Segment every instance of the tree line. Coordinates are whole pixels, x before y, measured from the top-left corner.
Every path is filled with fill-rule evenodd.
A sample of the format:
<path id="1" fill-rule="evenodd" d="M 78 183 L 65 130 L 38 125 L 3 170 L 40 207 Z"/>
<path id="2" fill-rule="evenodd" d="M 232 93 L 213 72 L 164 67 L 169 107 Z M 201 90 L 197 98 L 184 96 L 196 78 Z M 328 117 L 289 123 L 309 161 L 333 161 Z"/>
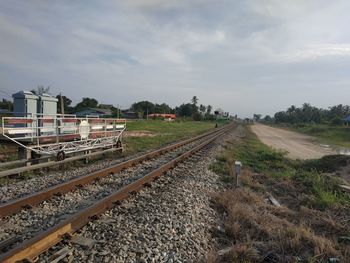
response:
<path id="1" fill-rule="evenodd" d="M 136 102 L 132 104 L 129 110 L 135 112 L 138 118 L 147 118 L 147 115 L 155 113 L 162 114 L 168 113 L 175 114 L 179 117 L 190 118 L 194 120 L 212 119 L 216 118 L 212 112 L 214 108 L 210 105 L 198 104 L 199 100 L 197 96 L 193 96 L 188 103 L 183 103 L 177 107 L 172 107 L 165 103 L 160 104 L 147 101 Z M 113 117 L 120 116 L 120 109 L 111 105 L 100 104 L 96 99 L 87 97 L 82 98 L 82 100 L 74 106 L 72 105 L 72 101 L 69 97 L 62 95 L 57 95 L 56 98 L 58 99 L 57 108 L 57 113 L 62 114 L 61 105 L 63 105 L 64 113 L 67 114 L 73 114 L 76 112 L 89 108 L 110 109 Z M 50 93 L 50 87 L 45 87 L 41 85 L 30 91 L 37 95 L 42 95 L 46 93 Z M 0 104 L 0 109 L 6 109 L 12 112 L 13 108 L 13 102 L 4 99 Z"/>
<path id="2" fill-rule="evenodd" d="M 212 113 L 212 109 L 213 109 L 211 105 L 207 105 L 199 104 L 198 106 L 198 97 L 194 95 L 189 103 L 184 103 L 180 105 L 173 108 L 168 105 L 164 103 L 160 104 L 155 104 L 149 101 L 143 101 L 137 102 L 132 104 L 131 110 L 137 113 L 140 118 L 146 118 L 147 115 L 155 113 L 166 114 L 166 113 L 175 114 L 180 117 L 186 117 L 194 119 L 192 120 L 212 119 L 215 117 Z"/>
<path id="3" fill-rule="evenodd" d="M 285 123 L 293 124 L 304 123 L 313 123 L 322 124 L 320 123 L 338 125 L 343 123 L 345 118 L 350 115 L 350 106 L 341 104 L 330 107 L 326 109 L 315 107 L 308 103 L 304 103 L 301 107 L 297 107 L 294 105 L 290 106 L 287 110 L 275 113 L 273 117 L 266 115 L 263 120 L 268 122 Z M 259 120 L 261 116 L 260 114 L 254 114 L 254 119 Z"/>

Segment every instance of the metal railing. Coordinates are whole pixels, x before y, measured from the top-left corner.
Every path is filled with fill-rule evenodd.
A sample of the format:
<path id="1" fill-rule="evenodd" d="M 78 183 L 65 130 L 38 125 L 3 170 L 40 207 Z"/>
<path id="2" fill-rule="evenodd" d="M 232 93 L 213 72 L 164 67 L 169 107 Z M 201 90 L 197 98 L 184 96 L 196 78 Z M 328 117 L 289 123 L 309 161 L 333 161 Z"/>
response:
<path id="1" fill-rule="evenodd" d="M 19 145 L 39 154 L 54 154 L 60 151 L 67 153 L 98 148 L 111 146 L 119 142 L 122 133 L 126 127 L 126 119 L 99 118 L 93 117 L 78 118 L 74 115 L 61 114 L 55 115 L 32 114 L 31 116 L 21 117 L 2 117 L 2 135 L 6 138 L 18 144 Z"/>

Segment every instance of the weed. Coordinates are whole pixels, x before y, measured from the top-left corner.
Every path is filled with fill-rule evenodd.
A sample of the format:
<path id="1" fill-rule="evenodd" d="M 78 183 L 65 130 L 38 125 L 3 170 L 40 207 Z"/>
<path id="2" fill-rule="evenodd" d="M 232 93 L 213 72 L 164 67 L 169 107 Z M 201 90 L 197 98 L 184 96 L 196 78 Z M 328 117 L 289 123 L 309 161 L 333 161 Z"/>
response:
<path id="1" fill-rule="evenodd" d="M 333 144 L 346 147 L 350 147 L 350 126 L 338 126 L 323 124 L 304 124 L 300 125 L 287 126 L 294 130 L 300 132 L 313 136 L 318 136 L 317 140 L 321 143 Z"/>
<path id="2" fill-rule="evenodd" d="M 215 164 L 212 169 L 224 178 L 228 175 L 226 166 L 234 160 L 241 160 L 245 168 L 242 171 L 241 180 L 243 187 L 218 193 L 213 199 L 224 212 L 225 218 L 225 227 L 227 238 L 232 241 L 232 246 L 225 250 L 224 255 L 216 255 L 215 262 L 325 262 L 331 258 L 337 258 L 344 262 L 350 262 L 348 246 L 338 242 L 339 237 L 349 234 L 348 220 L 339 221 L 338 218 L 348 218 L 348 213 L 350 206 L 350 197 L 337 189 L 342 180 L 325 172 L 333 171 L 349 162 L 348 158 L 341 156 L 328 156 L 319 160 L 301 161 L 290 160 L 285 157 L 285 153 L 273 150 L 260 142 L 247 126 L 246 136 L 239 141 L 232 142 L 232 147 L 228 148 L 215 160 Z M 265 200 L 272 193 L 281 203 L 283 207 L 276 207 L 270 204 Z M 222 244 L 227 246 L 228 241 Z M 329 211 L 335 211 L 334 215 Z"/>
<path id="3" fill-rule="evenodd" d="M 203 133 L 215 127 L 215 122 L 205 121 L 185 121 L 167 122 L 159 120 L 150 120 L 146 121 L 133 121 L 127 123 L 127 131 L 146 131 L 151 132 L 155 134 L 155 136 L 149 137 L 128 137 L 124 139 L 126 147 L 126 153 L 129 154 L 154 148 L 160 147 L 163 145 L 182 139 L 198 135 Z M 223 123 L 219 125 L 223 125 Z"/>
<path id="4" fill-rule="evenodd" d="M 254 262 L 258 261 L 281 262 L 294 262 L 299 259 L 303 261 L 312 260 L 316 255 L 320 255 L 319 260 L 324 260 L 330 257 L 338 257 L 342 254 L 336 244 L 331 240 L 316 234 L 310 227 L 289 221 L 285 216 L 293 216 L 298 219 L 298 214 L 293 213 L 286 208 L 279 208 L 278 210 L 273 206 L 268 204 L 264 201 L 263 197 L 246 189 L 237 189 L 233 191 L 227 191 L 216 196 L 216 201 L 225 208 L 227 215 L 225 229 L 230 238 L 235 241 L 234 245 L 225 256 L 220 259 L 224 260 L 229 257 L 234 262 Z"/>
<path id="5" fill-rule="evenodd" d="M 299 165 L 301 169 L 312 170 L 316 170 L 320 172 L 333 172 L 340 168 L 341 167 L 346 166 L 350 161 L 350 156 L 342 155 L 330 155 L 319 158 L 321 159 L 306 160 L 302 162 L 297 164 L 297 166 Z"/>
<path id="6" fill-rule="evenodd" d="M 219 175 L 227 175 L 228 171 L 226 167 L 228 160 L 238 160 L 242 161 L 243 165 L 250 168 L 255 172 L 265 174 L 271 178 L 292 180 L 298 187 L 308 194 L 313 195 L 311 198 L 307 198 L 309 205 L 323 209 L 328 207 L 342 205 L 350 203 L 350 198 L 339 191 L 337 185 L 342 182 L 338 178 L 325 175 L 324 172 L 333 172 L 339 167 L 347 165 L 350 160 L 349 156 L 336 155 L 326 156 L 318 160 L 308 160 L 304 161 L 287 159 L 285 152 L 275 150 L 261 143 L 255 135 L 247 128 L 246 137 L 239 141 L 233 142 L 235 146 L 225 150 L 225 152 L 218 157 L 215 162 L 211 165 L 211 169 Z"/>

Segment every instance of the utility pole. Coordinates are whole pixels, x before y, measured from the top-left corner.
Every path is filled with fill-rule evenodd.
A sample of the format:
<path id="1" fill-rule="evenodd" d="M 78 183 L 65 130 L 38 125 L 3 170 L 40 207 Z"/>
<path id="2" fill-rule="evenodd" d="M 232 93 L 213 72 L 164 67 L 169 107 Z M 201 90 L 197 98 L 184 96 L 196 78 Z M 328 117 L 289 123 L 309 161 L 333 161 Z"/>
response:
<path id="1" fill-rule="evenodd" d="M 61 108 L 61 114 L 65 115 L 64 114 L 64 105 L 61 93 L 60 94 L 61 106 L 60 104 Z"/>

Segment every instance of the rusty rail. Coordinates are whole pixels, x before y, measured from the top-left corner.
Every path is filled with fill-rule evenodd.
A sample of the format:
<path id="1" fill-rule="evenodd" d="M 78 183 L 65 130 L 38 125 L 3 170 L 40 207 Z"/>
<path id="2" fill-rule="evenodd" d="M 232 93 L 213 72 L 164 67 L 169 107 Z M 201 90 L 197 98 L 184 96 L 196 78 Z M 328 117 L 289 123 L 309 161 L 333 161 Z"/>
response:
<path id="1" fill-rule="evenodd" d="M 230 127 L 228 127 L 209 135 L 210 137 L 208 140 L 195 147 L 151 172 L 134 182 L 116 191 L 89 207 L 84 209 L 63 221 L 57 225 L 42 232 L 33 238 L 23 242 L 18 246 L 2 255 L 0 258 L 0 262 L 15 262 L 25 260 L 32 260 L 62 240 L 64 236 L 71 235 L 85 225 L 91 220 L 95 218 L 125 199 L 131 194 L 138 191 L 145 185 L 150 183 L 156 178 L 160 176 L 170 169 L 174 167 L 179 163 L 192 155 L 228 131 Z"/>
<path id="2" fill-rule="evenodd" d="M 112 173 L 117 173 L 124 169 L 160 155 L 192 142 L 213 134 L 218 133 L 222 131 L 222 129 L 226 129 L 226 126 L 224 128 L 206 133 L 186 140 L 181 141 L 175 144 L 168 146 L 162 148 L 143 155 L 115 165 L 71 180 L 57 185 L 55 185 L 35 193 L 16 199 L 10 201 L 0 205 L 0 218 L 2 218 L 13 214 L 21 210 L 23 207 L 34 206 L 50 198 L 55 195 L 59 194 L 63 194 L 76 189 L 84 185 L 90 184 L 90 183 L 99 178 L 102 178 L 111 174 Z"/>
<path id="3" fill-rule="evenodd" d="M 112 148 L 105 150 L 101 150 L 87 154 L 84 154 L 67 158 L 61 161 L 53 161 L 52 155 L 51 157 L 43 157 L 36 159 L 31 159 L 25 160 L 27 159 L 13 161 L 5 163 L 0 163 L 0 167 L 4 167 L 19 164 L 25 164 L 37 161 L 41 161 L 45 160 L 45 162 L 37 164 L 32 164 L 29 166 L 24 166 L 16 168 L 4 170 L 5 171 L 0 171 L 0 178 L 3 177 L 7 177 L 11 175 L 18 174 L 30 171 L 41 169 L 43 168 L 56 166 L 67 163 L 87 158 L 95 157 L 96 156 L 105 154 L 109 152 L 119 151 L 122 150 L 122 147 Z"/>

